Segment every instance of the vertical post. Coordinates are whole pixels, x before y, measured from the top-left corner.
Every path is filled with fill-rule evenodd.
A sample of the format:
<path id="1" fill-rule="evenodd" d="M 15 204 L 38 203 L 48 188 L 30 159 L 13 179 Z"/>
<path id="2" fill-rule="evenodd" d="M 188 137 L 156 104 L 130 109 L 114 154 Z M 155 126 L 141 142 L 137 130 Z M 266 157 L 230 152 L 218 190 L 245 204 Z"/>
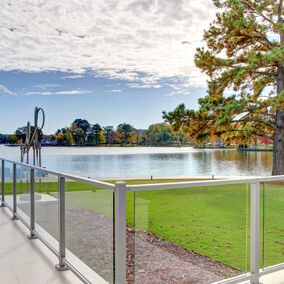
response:
<path id="1" fill-rule="evenodd" d="M 4 205 L 5 197 L 5 163 L 3 159 L 1 162 L 1 180 L 2 194 L 1 207 L 2 207 L 6 206 Z"/>
<path id="2" fill-rule="evenodd" d="M 250 283 L 253 284 L 259 284 L 259 272 L 260 250 L 260 183 L 258 182 L 253 182 L 255 183 L 251 183 L 251 228 L 250 251 L 250 272 L 252 276 L 251 277 Z"/>
<path id="3" fill-rule="evenodd" d="M 17 168 L 15 167 L 17 166 L 14 162 L 13 167 L 13 215 L 12 220 L 16 220 L 18 219 L 17 214 L 17 179 L 16 172 Z"/>
<path id="4" fill-rule="evenodd" d="M 115 183 L 115 284 L 126 284 L 126 183 L 121 181 Z"/>
<path id="5" fill-rule="evenodd" d="M 30 239 L 35 239 L 36 237 L 35 233 L 34 235 L 35 227 L 35 171 L 34 169 L 30 169 L 30 235 L 27 237 Z"/>
<path id="6" fill-rule="evenodd" d="M 59 264 L 55 264 L 57 265 L 55 266 L 57 270 L 62 271 L 66 270 L 69 268 L 65 265 L 64 260 L 66 255 L 65 236 L 65 178 L 63 177 L 59 177 L 58 180 L 59 200 Z"/>

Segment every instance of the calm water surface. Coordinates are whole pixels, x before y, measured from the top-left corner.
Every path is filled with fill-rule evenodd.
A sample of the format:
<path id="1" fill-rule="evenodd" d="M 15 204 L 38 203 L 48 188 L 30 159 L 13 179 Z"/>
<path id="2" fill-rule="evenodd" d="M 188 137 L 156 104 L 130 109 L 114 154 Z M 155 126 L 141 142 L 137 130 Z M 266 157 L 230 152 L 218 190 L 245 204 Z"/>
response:
<path id="1" fill-rule="evenodd" d="M 164 176 L 203 176 L 207 175 L 226 176 L 270 175 L 272 164 L 272 152 L 238 152 L 235 150 L 199 150 L 188 147 L 182 148 L 166 147 L 85 147 L 43 147 L 43 166 L 55 170 L 86 177 L 121 177 Z M 4 157 L 10 159 L 19 161 L 20 157 L 20 151 L 19 147 L 7 147 L 0 144 L 0 157 Z"/>

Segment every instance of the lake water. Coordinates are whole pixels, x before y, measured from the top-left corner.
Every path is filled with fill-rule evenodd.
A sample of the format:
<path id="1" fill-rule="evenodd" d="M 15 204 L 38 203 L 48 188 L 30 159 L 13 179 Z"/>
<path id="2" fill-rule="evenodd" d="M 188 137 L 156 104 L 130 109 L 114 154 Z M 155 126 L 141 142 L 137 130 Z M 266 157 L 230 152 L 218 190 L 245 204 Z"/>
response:
<path id="1" fill-rule="evenodd" d="M 210 175 L 221 176 L 240 176 L 263 175 L 270 175 L 272 166 L 272 152 L 238 152 L 235 150 L 226 150 L 222 149 L 214 150 L 200 150 L 189 147 L 183 147 L 179 148 L 173 147 L 44 147 L 42 150 L 43 161 L 42 163 L 44 167 L 55 170 L 80 176 L 96 178 L 113 177 L 120 177 L 171 176 L 206 176 Z M 7 147 L 0 144 L 0 157 L 20 161 L 20 151 L 19 147 Z"/>

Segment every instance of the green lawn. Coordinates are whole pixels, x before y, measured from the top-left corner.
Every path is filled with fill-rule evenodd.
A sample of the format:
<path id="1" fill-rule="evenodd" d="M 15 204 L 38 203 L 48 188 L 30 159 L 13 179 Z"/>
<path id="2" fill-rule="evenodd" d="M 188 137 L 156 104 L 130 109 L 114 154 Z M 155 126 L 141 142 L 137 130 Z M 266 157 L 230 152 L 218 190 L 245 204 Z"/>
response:
<path id="1" fill-rule="evenodd" d="M 156 236 L 210 258 L 246 272 L 249 263 L 249 244 L 250 238 L 249 226 L 250 218 L 249 214 L 250 206 L 249 186 L 244 185 L 232 185 L 149 191 L 127 193 L 127 223 L 139 230 L 150 232 Z M 284 261 L 284 184 L 265 184 L 265 212 L 264 247 L 264 267 Z M 66 181 L 66 208 L 85 208 L 99 212 L 109 217 L 113 217 L 113 193 L 109 190 L 103 190 L 80 183 Z M 41 190 L 57 197 L 57 182 L 46 182 L 42 181 Z M 138 180 L 134 181 L 125 181 L 129 184 L 139 184 L 165 182 L 164 180 Z M 6 184 L 7 193 L 12 191 L 12 184 Z M 263 201 L 263 192 L 261 188 L 261 205 Z M 36 190 L 39 191 L 39 183 L 36 183 Z M 261 225 L 263 217 L 263 212 L 261 208 Z M 22 182 L 22 188 L 28 186 Z M 263 244 L 261 231 L 261 249 Z M 173 182 L 177 180 L 168 180 L 166 182 Z M 19 183 L 17 188 L 19 191 L 21 187 Z"/>

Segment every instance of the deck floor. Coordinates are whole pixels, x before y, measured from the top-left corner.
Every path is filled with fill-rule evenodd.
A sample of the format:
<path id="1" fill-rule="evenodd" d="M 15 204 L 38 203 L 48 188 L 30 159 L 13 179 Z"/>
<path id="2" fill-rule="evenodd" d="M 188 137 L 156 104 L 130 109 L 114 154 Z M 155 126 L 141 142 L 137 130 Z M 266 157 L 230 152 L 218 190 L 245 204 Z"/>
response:
<path id="1" fill-rule="evenodd" d="M 0 210 L 0 283 L 19 284 L 66 284 L 70 283 L 75 284 L 83 283 L 70 271 L 59 272 L 55 269 L 55 265 L 58 263 L 58 259 L 39 239 L 29 240 L 27 237 L 29 230 L 19 220 L 13 221 L 11 219 L 11 213 L 9 209 L 2 207 Z"/>

